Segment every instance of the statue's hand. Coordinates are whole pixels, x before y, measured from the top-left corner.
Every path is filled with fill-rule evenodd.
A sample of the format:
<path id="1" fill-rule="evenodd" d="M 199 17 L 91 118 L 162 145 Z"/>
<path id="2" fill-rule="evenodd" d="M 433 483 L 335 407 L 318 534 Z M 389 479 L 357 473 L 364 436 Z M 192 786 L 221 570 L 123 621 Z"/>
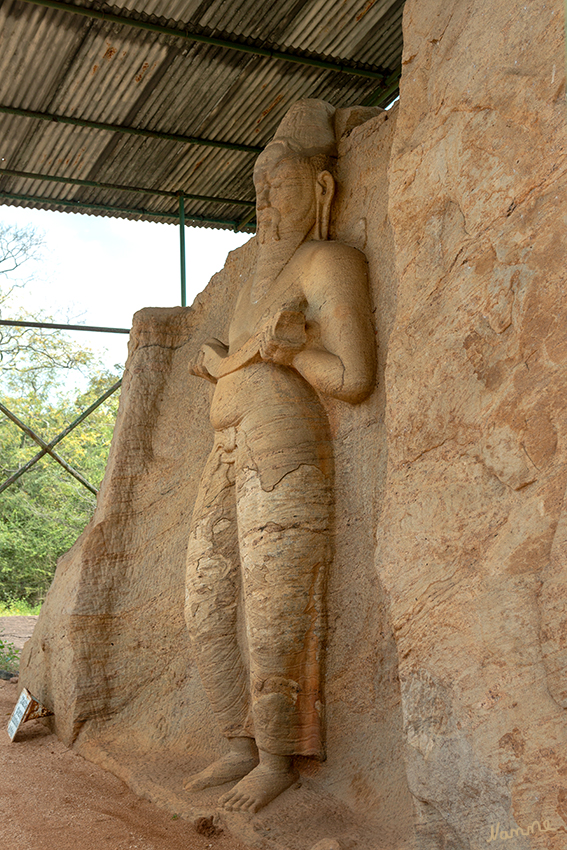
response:
<path id="1" fill-rule="evenodd" d="M 223 343 L 217 339 L 212 338 L 206 341 L 201 347 L 196 357 L 189 365 L 189 372 L 194 375 L 208 380 L 216 384 L 218 377 L 218 371 L 221 363 L 226 357 L 228 353 L 228 347 Z"/>
<path id="2" fill-rule="evenodd" d="M 272 318 L 264 330 L 260 339 L 259 352 L 262 359 L 284 365 L 291 365 L 296 354 L 304 348 L 307 340 L 305 325 L 305 315 L 301 310 L 283 309 Z"/>

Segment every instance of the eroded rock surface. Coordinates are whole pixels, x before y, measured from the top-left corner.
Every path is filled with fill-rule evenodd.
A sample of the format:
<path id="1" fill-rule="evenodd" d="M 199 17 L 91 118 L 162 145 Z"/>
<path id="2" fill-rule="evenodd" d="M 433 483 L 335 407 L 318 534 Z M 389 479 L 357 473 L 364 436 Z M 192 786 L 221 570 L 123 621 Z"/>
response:
<path id="1" fill-rule="evenodd" d="M 382 850 L 479 850 L 487 843 L 525 850 L 562 848 L 567 832 L 567 662 L 566 489 L 565 136 L 563 9 L 558 1 L 406 0 L 405 50 L 400 107 L 358 123 L 346 116 L 340 142 L 332 238 L 364 251 L 368 259 L 378 355 L 377 386 L 370 398 L 345 411 L 340 402 L 325 400 L 335 458 L 336 536 L 327 592 L 327 657 L 325 675 L 327 762 L 298 761 L 303 785 L 290 788 L 253 818 L 228 811 L 223 822 L 251 846 L 307 850 L 320 842 Z M 55 711 L 57 734 L 83 754 L 121 775 L 136 791 L 189 818 L 216 818 L 218 792 L 207 789 L 188 796 L 182 781 L 225 751 L 193 663 L 182 612 L 185 550 L 199 477 L 212 442 L 208 389 L 187 378 L 187 366 L 202 339 L 216 334 L 232 313 L 236 292 L 254 264 L 255 241 L 236 252 L 191 309 L 143 310 L 136 319 L 111 458 L 94 520 L 62 562 L 22 664 L 21 683 Z"/>
<path id="2" fill-rule="evenodd" d="M 566 482 L 565 239 L 565 120 L 562 10 L 559 3 L 408 2 L 405 9 L 405 46 L 401 105 L 390 167 L 390 215 L 394 231 L 399 282 L 397 314 L 389 345 L 387 376 L 388 475 L 380 533 L 379 573 L 387 590 L 400 664 L 408 778 L 419 816 L 418 847 L 483 847 L 498 822 L 505 837 L 513 829 L 514 847 L 558 847 L 565 840 L 567 787 L 565 621 L 564 495 Z M 550 831 L 524 834 L 530 824 L 548 821 Z"/>
<path id="3" fill-rule="evenodd" d="M 254 267 L 256 248 L 254 239 L 235 253 L 190 309 L 142 310 L 135 319 L 113 446 L 95 517 L 72 551 L 62 559 L 32 642 L 27 646 L 25 681 L 44 703 L 54 707 L 57 733 L 78 751 L 123 777 L 134 789 L 187 818 L 218 818 L 218 799 L 232 787 L 183 790 L 185 781 L 227 751 L 203 690 L 183 620 L 185 562 L 191 517 L 201 474 L 214 439 L 209 419 L 211 385 L 190 376 L 188 366 L 206 337 L 225 337 L 237 294 Z M 401 716 L 396 654 L 373 561 L 374 539 L 385 467 L 385 434 L 383 425 L 385 352 L 395 307 L 393 242 L 387 217 L 386 174 L 396 115 L 363 110 L 358 114 L 342 113 L 338 125 L 337 191 L 331 238 L 366 253 L 379 363 L 376 390 L 358 405 L 323 397 L 334 453 L 335 521 L 334 557 L 328 572 L 326 610 L 327 651 L 323 673 L 327 760 L 295 759 L 302 780 L 257 814 L 252 826 L 237 812 L 222 812 L 222 822 L 250 845 L 308 849 L 330 835 L 343 846 L 405 847 L 412 833 L 410 800 L 401 753 Z"/>

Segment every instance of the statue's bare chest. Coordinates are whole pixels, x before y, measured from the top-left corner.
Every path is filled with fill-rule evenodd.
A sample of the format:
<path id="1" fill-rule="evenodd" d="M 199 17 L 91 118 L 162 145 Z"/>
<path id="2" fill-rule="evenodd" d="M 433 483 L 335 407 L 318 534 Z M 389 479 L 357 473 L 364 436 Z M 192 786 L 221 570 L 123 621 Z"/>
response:
<path id="1" fill-rule="evenodd" d="M 269 319 L 284 308 L 298 308 L 304 300 L 302 280 L 303 276 L 299 273 L 296 264 L 292 262 L 278 275 L 274 279 L 259 281 L 253 278 L 247 280 L 239 293 L 229 331 L 229 344 L 231 353 L 237 350 L 256 334 Z"/>

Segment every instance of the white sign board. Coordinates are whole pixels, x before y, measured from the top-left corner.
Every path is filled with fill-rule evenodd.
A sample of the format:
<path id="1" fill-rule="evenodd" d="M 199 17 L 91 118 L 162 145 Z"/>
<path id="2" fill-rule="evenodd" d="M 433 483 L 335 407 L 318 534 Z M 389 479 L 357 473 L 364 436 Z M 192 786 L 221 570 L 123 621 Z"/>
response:
<path id="1" fill-rule="evenodd" d="M 25 721 L 51 715 L 54 713 L 43 706 L 32 696 L 28 690 L 24 688 L 13 711 L 8 727 L 8 734 L 12 742 L 21 724 Z"/>

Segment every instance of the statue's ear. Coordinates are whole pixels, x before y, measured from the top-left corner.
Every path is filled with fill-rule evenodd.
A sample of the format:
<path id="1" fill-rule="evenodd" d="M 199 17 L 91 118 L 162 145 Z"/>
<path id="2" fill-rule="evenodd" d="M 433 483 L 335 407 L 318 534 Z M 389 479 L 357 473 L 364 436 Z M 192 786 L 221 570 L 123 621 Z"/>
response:
<path id="1" fill-rule="evenodd" d="M 316 196 L 317 206 L 316 229 L 316 238 L 323 241 L 328 239 L 330 216 L 331 207 L 335 191 L 335 181 L 330 172 L 325 170 L 319 173 L 316 180 Z"/>

